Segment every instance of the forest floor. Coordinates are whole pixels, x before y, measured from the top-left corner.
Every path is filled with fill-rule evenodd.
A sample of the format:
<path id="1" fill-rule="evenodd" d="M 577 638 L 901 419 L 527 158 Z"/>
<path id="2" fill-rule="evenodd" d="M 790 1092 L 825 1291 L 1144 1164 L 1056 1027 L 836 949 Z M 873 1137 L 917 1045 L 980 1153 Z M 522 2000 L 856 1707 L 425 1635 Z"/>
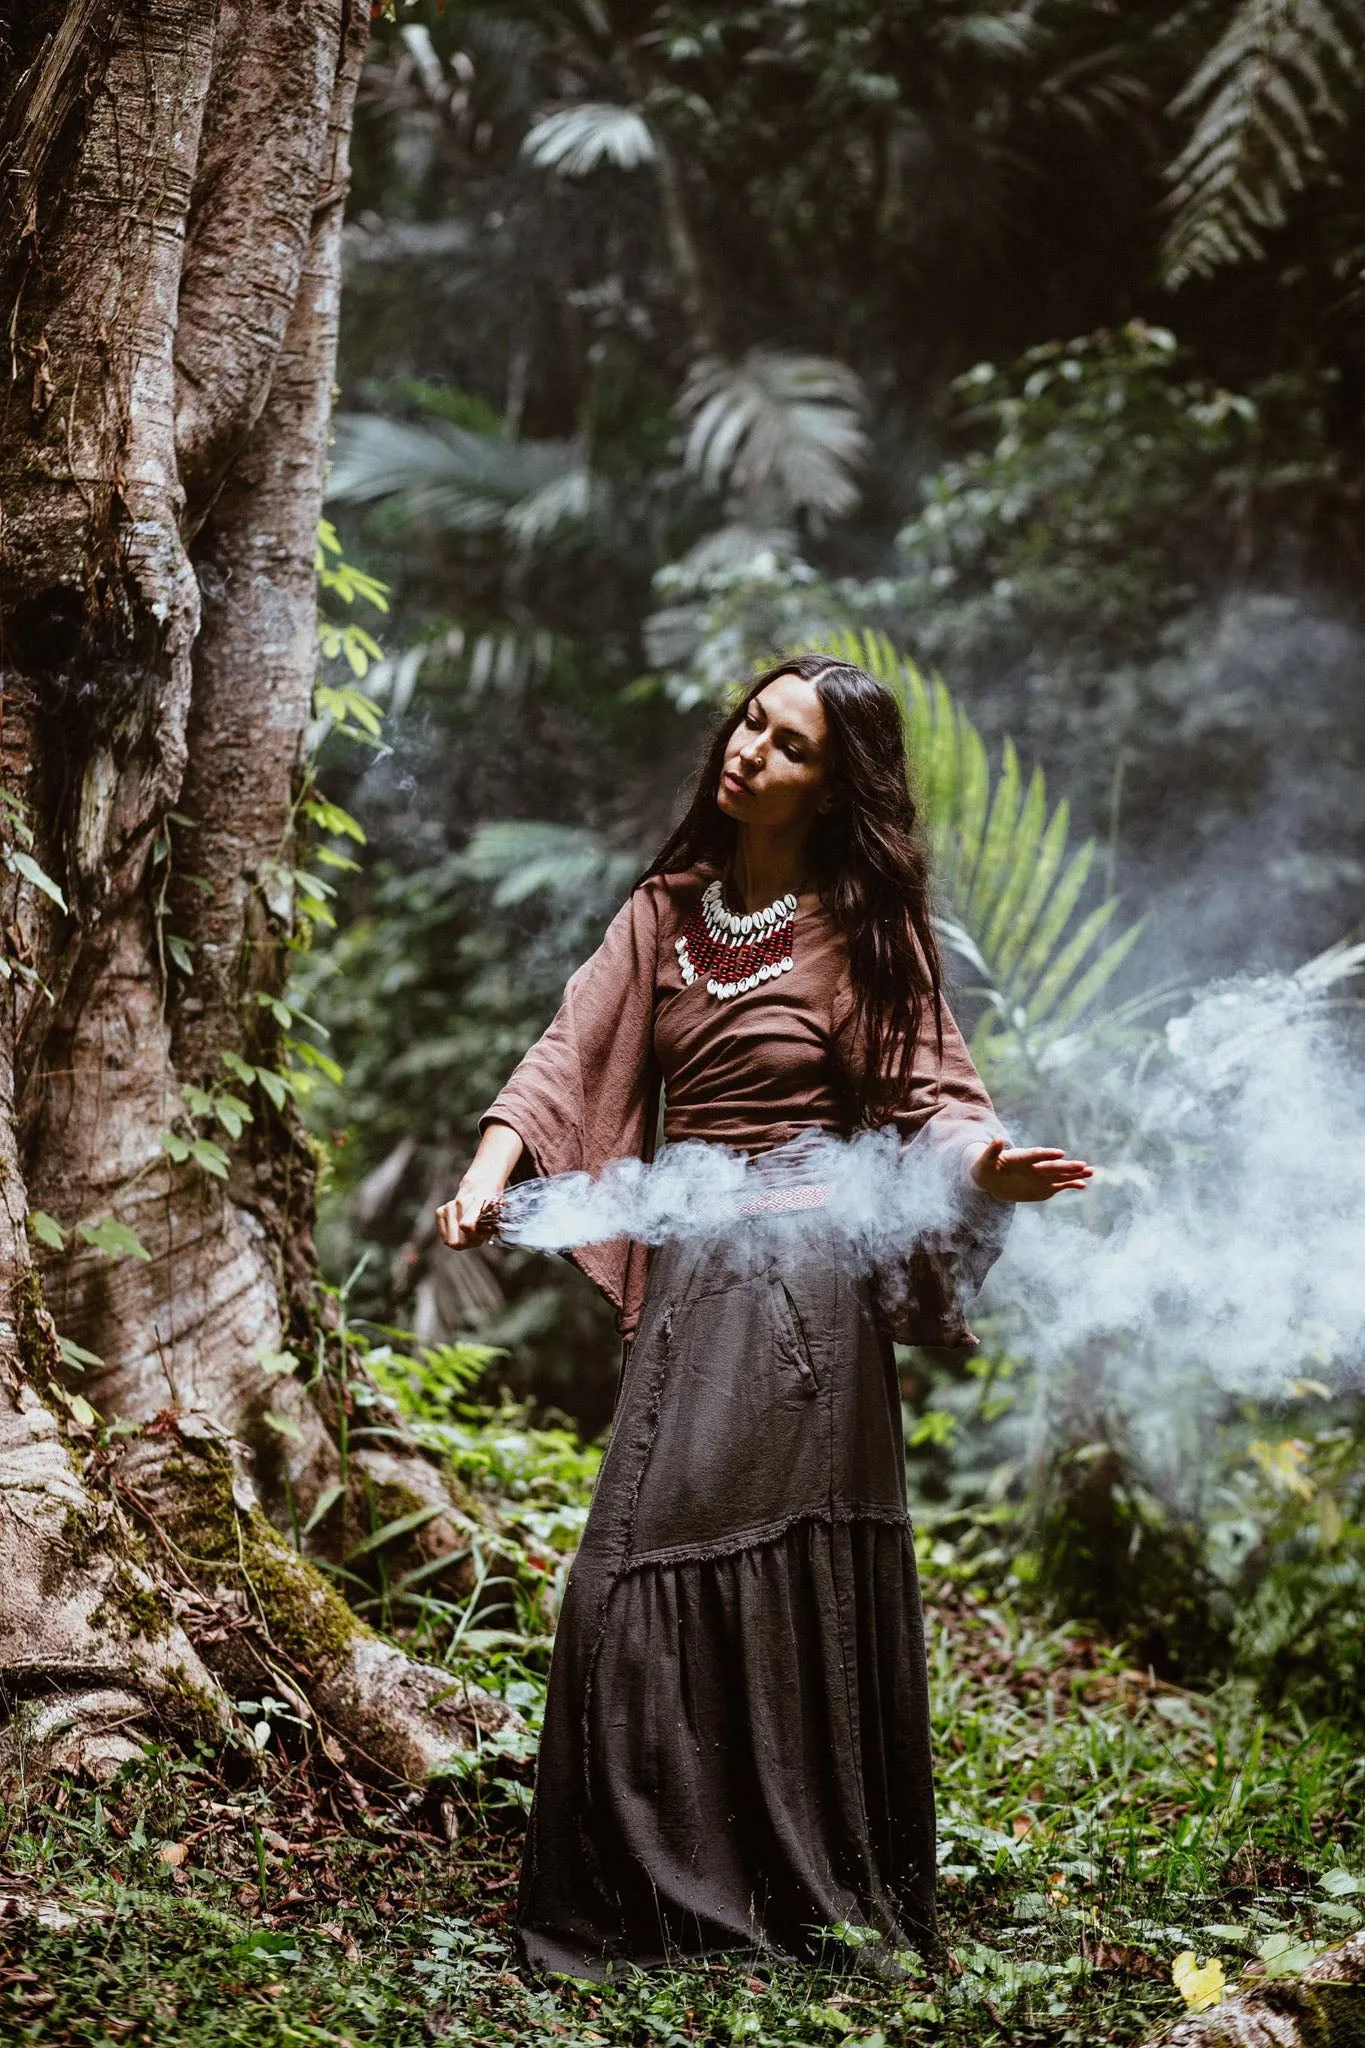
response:
<path id="1" fill-rule="evenodd" d="M 9 1809 L 0 1832 L 0 2042 L 59 2048 L 171 2042 L 178 2048 L 388 2044 L 749 2044 L 749 2048 L 896 2048 L 896 2044 L 1133 2043 L 1188 2009 L 1188 1996 L 1257 1975 L 1285 1975 L 1365 1921 L 1364 1760 L 1350 1730 L 1265 1711 L 1237 1684 L 1203 1695 L 1154 1681 L 1085 1629 L 1043 1626 L 1009 1599 L 964 1581 L 945 1535 L 920 1534 L 930 1632 L 940 1816 L 943 1958 L 892 1987 L 868 1975 L 853 1934 L 831 1968 L 773 1967 L 757 1959 L 636 1976 L 608 1988 L 531 1980 L 518 1972 L 508 1943 L 528 1766 L 454 1788 L 445 1806 L 381 1796 L 312 1754 L 289 1759 L 272 1738 L 255 1768 L 243 1754 L 185 1756 L 153 1747 L 100 1796 L 73 1785 L 45 1786 Z M 507 1669 L 508 1631 L 464 1632 L 488 1679 Z M 518 1699 L 529 1707 L 527 1670 L 544 1669 L 522 1640 Z"/>

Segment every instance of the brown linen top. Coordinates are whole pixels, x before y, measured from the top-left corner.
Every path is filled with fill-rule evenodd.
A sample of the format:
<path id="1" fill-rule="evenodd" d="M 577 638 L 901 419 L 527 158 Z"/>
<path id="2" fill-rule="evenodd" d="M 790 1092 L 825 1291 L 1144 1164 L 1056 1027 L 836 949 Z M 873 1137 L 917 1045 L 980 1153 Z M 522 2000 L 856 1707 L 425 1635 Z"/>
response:
<path id="1" fill-rule="evenodd" d="M 791 971 L 722 1002 L 707 993 L 704 976 L 685 986 L 674 944 L 714 870 L 700 869 L 651 879 L 634 891 L 612 922 L 598 951 L 569 979 L 560 1010 L 480 1121 L 507 1123 L 520 1134 L 534 1173 L 597 1172 L 616 1157 L 651 1156 L 661 1082 L 668 1141 L 704 1140 L 758 1153 L 812 1126 L 847 1135 L 855 1128 L 859 1049 L 851 1027 L 855 1001 L 844 940 L 817 899 L 803 899 L 796 916 Z M 950 1346 L 973 1342 L 962 1312 L 1003 1243 L 1011 1209 L 964 1184 L 961 1220 L 951 1239 L 907 1249 L 906 1290 L 887 1322 L 904 1341 Z M 956 1148 L 1004 1134 L 956 1024 L 944 1006 L 941 1060 L 928 1015 L 901 1103 L 888 1117 L 910 1142 Z M 644 1301 L 648 1248 L 623 1239 L 569 1254 L 614 1304 L 623 1336 L 632 1337 Z"/>

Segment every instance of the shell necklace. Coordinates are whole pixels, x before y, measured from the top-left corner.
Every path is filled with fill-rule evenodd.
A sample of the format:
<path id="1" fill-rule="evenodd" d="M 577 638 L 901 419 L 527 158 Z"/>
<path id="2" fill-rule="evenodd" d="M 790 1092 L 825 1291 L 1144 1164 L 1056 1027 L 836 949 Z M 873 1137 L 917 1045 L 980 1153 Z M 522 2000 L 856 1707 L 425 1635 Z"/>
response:
<path id="1" fill-rule="evenodd" d="M 732 913 L 724 906 L 721 880 L 709 883 L 698 906 L 688 918 L 675 946 L 684 982 L 689 985 L 703 973 L 708 994 L 725 1001 L 793 969 L 792 947 L 797 897 L 789 892 L 761 911 L 743 914 Z"/>

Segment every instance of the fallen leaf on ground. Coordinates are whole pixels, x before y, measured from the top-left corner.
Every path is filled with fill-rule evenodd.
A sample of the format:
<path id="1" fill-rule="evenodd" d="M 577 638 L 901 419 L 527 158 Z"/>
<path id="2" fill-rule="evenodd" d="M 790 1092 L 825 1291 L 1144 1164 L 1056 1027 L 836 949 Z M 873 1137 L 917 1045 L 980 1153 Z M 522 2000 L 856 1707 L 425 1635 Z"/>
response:
<path id="1" fill-rule="evenodd" d="M 1201 1964 L 1193 1951 L 1185 1951 L 1176 1957 L 1172 1967 L 1172 1979 L 1192 2013 L 1202 2012 L 1222 2002 L 1227 1987 L 1222 1962 L 1215 1957 Z"/>

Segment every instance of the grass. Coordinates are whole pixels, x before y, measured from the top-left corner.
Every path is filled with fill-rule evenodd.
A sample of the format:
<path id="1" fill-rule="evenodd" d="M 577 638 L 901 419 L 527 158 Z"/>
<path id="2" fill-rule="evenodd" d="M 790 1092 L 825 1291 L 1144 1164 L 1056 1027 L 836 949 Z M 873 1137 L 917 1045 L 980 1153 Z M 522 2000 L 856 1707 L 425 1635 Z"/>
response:
<path id="1" fill-rule="evenodd" d="M 1246 1684 L 1196 1695 L 1129 1668 L 1120 1649 L 1077 1627 L 1046 1628 L 1019 1606 L 1007 1574 L 985 1571 L 960 1518 L 921 1528 L 920 1549 L 931 1633 L 946 1962 L 892 1988 L 861 1975 L 854 1943 L 842 1968 L 807 1969 L 734 1962 L 634 1978 L 609 1989 L 525 1980 L 515 1968 L 508 1936 L 529 1767 L 513 1756 L 435 1802 L 379 1795 L 274 1730 L 258 1765 L 239 1750 L 182 1757 L 154 1747 L 100 1796 L 73 1785 L 46 1786 L 6 1814 L 0 1853 L 0 2042 L 59 2048 L 172 2042 L 179 2048 L 329 2044 L 753 2044 L 753 2048 L 894 2048 L 894 2044 L 1130 2043 L 1186 2009 L 1172 1974 L 1177 1955 L 1217 1960 L 1230 1987 L 1242 1971 L 1285 1975 L 1365 1920 L 1364 1766 L 1349 1728 L 1264 1712 Z M 521 1416 L 452 1409 L 445 1449 L 495 1504 L 482 1600 L 501 1582 L 504 1608 L 451 1612 L 419 1586 L 407 1597 L 405 1627 L 425 1650 L 517 1699 L 534 1723 L 543 1688 L 554 1594 L 593 1468 L 560 1432 L 533 1432 Z"/>

